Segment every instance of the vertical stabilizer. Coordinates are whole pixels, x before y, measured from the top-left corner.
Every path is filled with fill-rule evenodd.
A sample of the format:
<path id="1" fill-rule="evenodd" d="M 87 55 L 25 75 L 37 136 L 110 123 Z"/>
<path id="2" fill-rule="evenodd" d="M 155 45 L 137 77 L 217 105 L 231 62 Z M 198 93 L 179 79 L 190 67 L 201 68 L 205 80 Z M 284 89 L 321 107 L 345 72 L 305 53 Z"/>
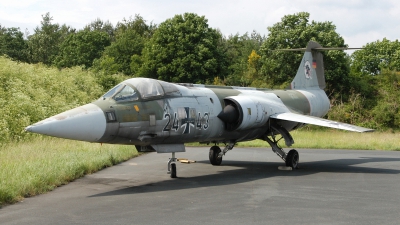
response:
<path id="1" fill-rule="evenodd" d="M 318 48 L 322 49 L 322 46 L 316 42 L 310 41 L 308 44 L 299 67 L 296 75 L 291 84 L 290 88 L 293 89 L 316 89 L 314 88 L 324 89 L 326 85 L 325 86 L 325 81 L 323 61 L 323 56 L 320 51 L 317 51 Z"/>

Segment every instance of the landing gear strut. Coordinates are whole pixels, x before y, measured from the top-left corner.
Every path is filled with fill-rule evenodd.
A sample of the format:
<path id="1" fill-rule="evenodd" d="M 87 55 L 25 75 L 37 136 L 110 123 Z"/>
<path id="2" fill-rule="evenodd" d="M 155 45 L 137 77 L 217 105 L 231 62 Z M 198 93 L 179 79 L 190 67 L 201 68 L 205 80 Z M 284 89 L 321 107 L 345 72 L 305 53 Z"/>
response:
<path id="1" fill-rule="evenodd" d="M 214 165 L 220 165 L 222 162 L 222 157 L 230 150 L 232 150 L 235 144 L 236 143 L 230 143 L 225 146 L 225 147 L 221 152 L 221 149 L 217 146 L 216 145 L 211 147 L 209 153 L 209 159 L 211 164 Z"/>
<path id="2" fill-rule="evenodd" d="M 287 167 L 291 167 L 292 169 L 296 169 L 298 168 L 299 158 L 299 153 L 294 149 L 290 150 L 287 154 L 278 144 L 278 141 L 281 139 L 277 140 L 275 139 L 275 135 L 271 134 L 271 139 L 266 135 L 264 138 L 265 142 L 266 140 L 272 148 L 273 152 L 275 152 L 285 163 Z M 282 138 L 284 138 L 287 145 L 289 146 L 293 143 L 294 143 L 292 138 L 290 134 L 285 130 L 283 130 L 285 131 L 280 130 L 282 135 L 283 132 Z M 283 129 L 285 128 L 281 128 L 279 129 Z M 287 144 L 290 143 L 290 145 Z"/>
<path id="3" fill-rule="evenodd" d="M 175 152 L 172 152 L 172 157 L 169 159 L 168 164 L 168 172 L 166 173 L 170 174 L 170 177 L 173 178 L 177 178 L 177 173 L 175 161 L 176 163 L 177 159 L 176 157 L 175 159 Z"/>

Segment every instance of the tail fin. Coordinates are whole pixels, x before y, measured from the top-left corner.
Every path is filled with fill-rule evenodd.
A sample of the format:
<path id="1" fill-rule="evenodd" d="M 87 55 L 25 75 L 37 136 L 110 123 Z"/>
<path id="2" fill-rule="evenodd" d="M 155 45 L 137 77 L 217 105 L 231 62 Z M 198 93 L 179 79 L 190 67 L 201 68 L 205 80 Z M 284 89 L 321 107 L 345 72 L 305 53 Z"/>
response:
<path id="1" fill-rule="evenodd" d="M 324 89 L 326 86 L 325 81 L 323 61 L 323 55 L 319 50 L 323 49 L 321 45 L 311 40 L 308 44 L 306 49 L 293 49 L 293 51 L 301 50 L 305 51 L 301 62 L 295 77 L 291 83 L 290 88 L 293 89 L 312 89 L 317 88 Z"/>

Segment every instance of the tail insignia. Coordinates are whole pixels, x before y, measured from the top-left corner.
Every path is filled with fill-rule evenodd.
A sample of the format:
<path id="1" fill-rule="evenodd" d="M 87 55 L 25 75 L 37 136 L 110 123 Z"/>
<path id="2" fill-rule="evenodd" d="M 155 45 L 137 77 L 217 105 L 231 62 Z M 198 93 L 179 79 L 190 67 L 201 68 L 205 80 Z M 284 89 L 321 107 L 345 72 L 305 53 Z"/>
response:
<path id="1" fill-rule="evenodd" d="M 311 70 L 311 66 L 309 61 L 306 61 L 304 66 L 304 70 L 305 76 L 307 79 L 312 79 Z"/>

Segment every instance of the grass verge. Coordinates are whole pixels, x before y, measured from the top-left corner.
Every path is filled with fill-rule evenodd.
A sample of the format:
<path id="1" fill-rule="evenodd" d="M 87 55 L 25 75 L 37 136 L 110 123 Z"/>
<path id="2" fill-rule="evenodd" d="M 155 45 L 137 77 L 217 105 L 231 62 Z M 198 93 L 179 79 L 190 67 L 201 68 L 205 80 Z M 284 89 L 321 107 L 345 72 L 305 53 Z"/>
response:
<path id="1" fill-rule="evenodd" d="M 302 148 L 325 149 L 343 149 L 366 150 L 383 150 L 400 151 L 400 132 L 393 133 L 387 132 L 357 133 L 330 129 L 328 130 L 305 130 L 301 130 L 290 132 L 295 142 L 295 144 L 290 148 Z M 260 140 L 252 140 L 254 141 L 241 142 L 236 145 L 239 147 L 270 147 L 267 142 Z M 282 147 L 286 147 L 283 140 L 279 142 Z M 202 146 L 197 143 L 191 143 L 190 146 Z"/>
<path id="2" fill-rule="evenodd" d="M 103 168 L 108 167 L 131 158 L 138 155 L 136 148 L 133 146 L 98 144 L 44 137 L 46 138 L 39 138 L 28 143 L 8 144 L 0 148 L 0 206 L 6 204 L 14 203 L 26 197 L 32 196 L 50 191 L 56 187 L 67 183 L 84 175 L 95 172 Z"/>

